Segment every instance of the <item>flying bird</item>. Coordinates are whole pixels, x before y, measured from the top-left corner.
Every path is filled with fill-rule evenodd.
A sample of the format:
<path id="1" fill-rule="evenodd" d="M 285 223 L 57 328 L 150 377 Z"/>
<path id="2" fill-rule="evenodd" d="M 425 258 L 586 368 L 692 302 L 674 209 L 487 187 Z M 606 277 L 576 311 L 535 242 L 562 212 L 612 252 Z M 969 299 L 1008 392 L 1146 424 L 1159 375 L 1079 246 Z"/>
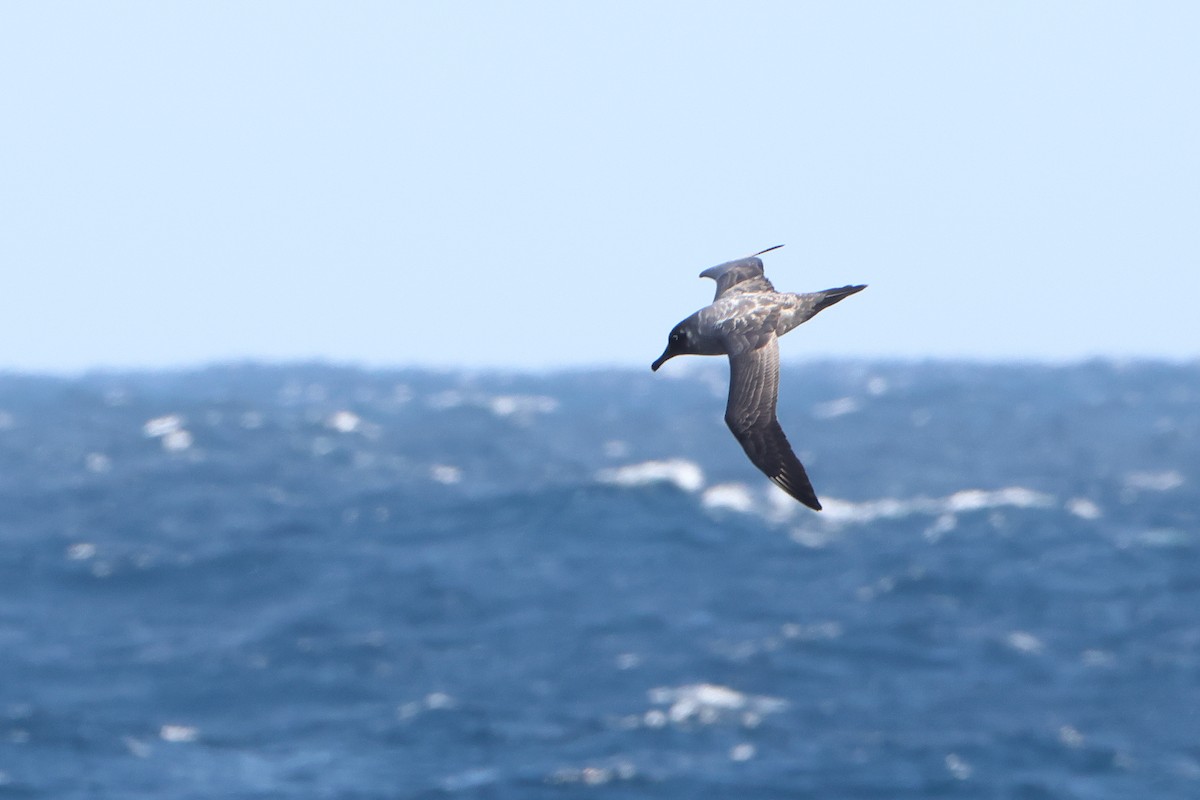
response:
<path id="1" fill-rule="evenodd" d="M 811 509 L 822 508 L 804 468 L 793 451 L 776 417 L 779 377 L 778 338 L 840 300 L 865 289 L 867 285 L 852 285 L 811 293 L 778 293 L 764 274 L 761 255 L 783 246 L 778 245 L 749 257 L 724 263 L 702 271 L 700 277 L 716 280 L 717 288 L 713 303 L 678 323 L 671 331 L 665 351 L 650 367 L 655 372 L 669 359 L 679 355 L 729 355 L 730 387 L 725 420 L 752 463 L 788 494 Z"/>

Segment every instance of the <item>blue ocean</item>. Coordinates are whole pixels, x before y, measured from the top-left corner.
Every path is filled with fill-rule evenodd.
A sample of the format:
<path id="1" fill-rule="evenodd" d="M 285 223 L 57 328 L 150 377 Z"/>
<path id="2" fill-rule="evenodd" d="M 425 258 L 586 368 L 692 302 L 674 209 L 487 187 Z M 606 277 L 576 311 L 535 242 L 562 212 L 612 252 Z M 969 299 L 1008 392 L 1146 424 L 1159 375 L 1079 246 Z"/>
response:
<path id="1" fill-rule="evenodd" d="M 665 370 L 586 370 L 530 374 L 247 365 L 172 372 L 98 373 L 69 378 L 0 374 L 0 798 L 832 798 L 836 800 L 963 798 L 1118 800 L 1200 797 L 1200 364 L 1096 361 L 1071 365 L 831 362 L 786 365 L 779 415 L 826 508 L 815 514 L 784 495 L 751 466 L 722 422 L 727 375 L 723 359 L 673 361 Z"/>

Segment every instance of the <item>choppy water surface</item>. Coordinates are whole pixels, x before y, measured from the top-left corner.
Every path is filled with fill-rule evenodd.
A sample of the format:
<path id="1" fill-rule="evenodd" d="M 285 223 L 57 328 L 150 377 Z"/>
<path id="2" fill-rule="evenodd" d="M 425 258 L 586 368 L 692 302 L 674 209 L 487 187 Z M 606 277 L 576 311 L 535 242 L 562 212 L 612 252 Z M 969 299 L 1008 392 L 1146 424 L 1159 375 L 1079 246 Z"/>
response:
<path id="1" fill-rule="evenodd" d="M 1197 798 L 1200 784 L 1200 365 L 1094 363 L 1072 367 L 860 364 L 797 365 L 785 371 L 780 415 L 828 510 L 815 515 L 774 490 L 748 463 L 722 423 L 725 370 L 716 360 L 662 373 L 586 372 L 530 376 L 254 366 L 60 380 L 0 375 L 0 797 L 352 797 Z"/>

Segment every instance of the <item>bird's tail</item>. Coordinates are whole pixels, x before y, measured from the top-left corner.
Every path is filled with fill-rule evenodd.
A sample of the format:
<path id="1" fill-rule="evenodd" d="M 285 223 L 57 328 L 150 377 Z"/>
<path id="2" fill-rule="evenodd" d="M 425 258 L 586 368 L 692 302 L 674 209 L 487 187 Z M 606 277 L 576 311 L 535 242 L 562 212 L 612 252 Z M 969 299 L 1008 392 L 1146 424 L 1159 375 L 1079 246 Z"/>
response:
<path id="1" fill-rule="evenodd" d="M 815 314 L 849 296 L 861 291 L 868 287 L 865 285 L 854 285 L 829 289 L 815 293 L 817 297 L 810 316 Z"/>

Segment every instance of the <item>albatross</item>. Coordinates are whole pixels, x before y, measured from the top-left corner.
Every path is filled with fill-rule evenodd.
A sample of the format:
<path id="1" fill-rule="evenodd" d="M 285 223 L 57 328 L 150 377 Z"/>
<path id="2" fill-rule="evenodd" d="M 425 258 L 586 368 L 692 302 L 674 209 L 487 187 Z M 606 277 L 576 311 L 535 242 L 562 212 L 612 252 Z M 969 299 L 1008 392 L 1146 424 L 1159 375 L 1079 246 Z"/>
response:
<path id="1" fill-rule="evenodd" d="M 783 246 L 778 245 L 750 256 L 711 267 L 700 273 L 701 278 L 712 278 L 717 284 L 714 301 L 677 324 L 670 333 L 665 351 L 650 366 L 655 372 L 668 360 L 679 355 L 728 355 L 730 366 L 730 386 L 725 421 L 753 464 L 785 492 L 814 511 L 822 508 L 805 470 L 793 450 L 776 416 L 779 378 L 779 338 L 833 304 L 866 288 L 866 285 L 851 285 L 810 293 L 778 293 L 764 274 L 763 263 L 759 256 Z"/>

